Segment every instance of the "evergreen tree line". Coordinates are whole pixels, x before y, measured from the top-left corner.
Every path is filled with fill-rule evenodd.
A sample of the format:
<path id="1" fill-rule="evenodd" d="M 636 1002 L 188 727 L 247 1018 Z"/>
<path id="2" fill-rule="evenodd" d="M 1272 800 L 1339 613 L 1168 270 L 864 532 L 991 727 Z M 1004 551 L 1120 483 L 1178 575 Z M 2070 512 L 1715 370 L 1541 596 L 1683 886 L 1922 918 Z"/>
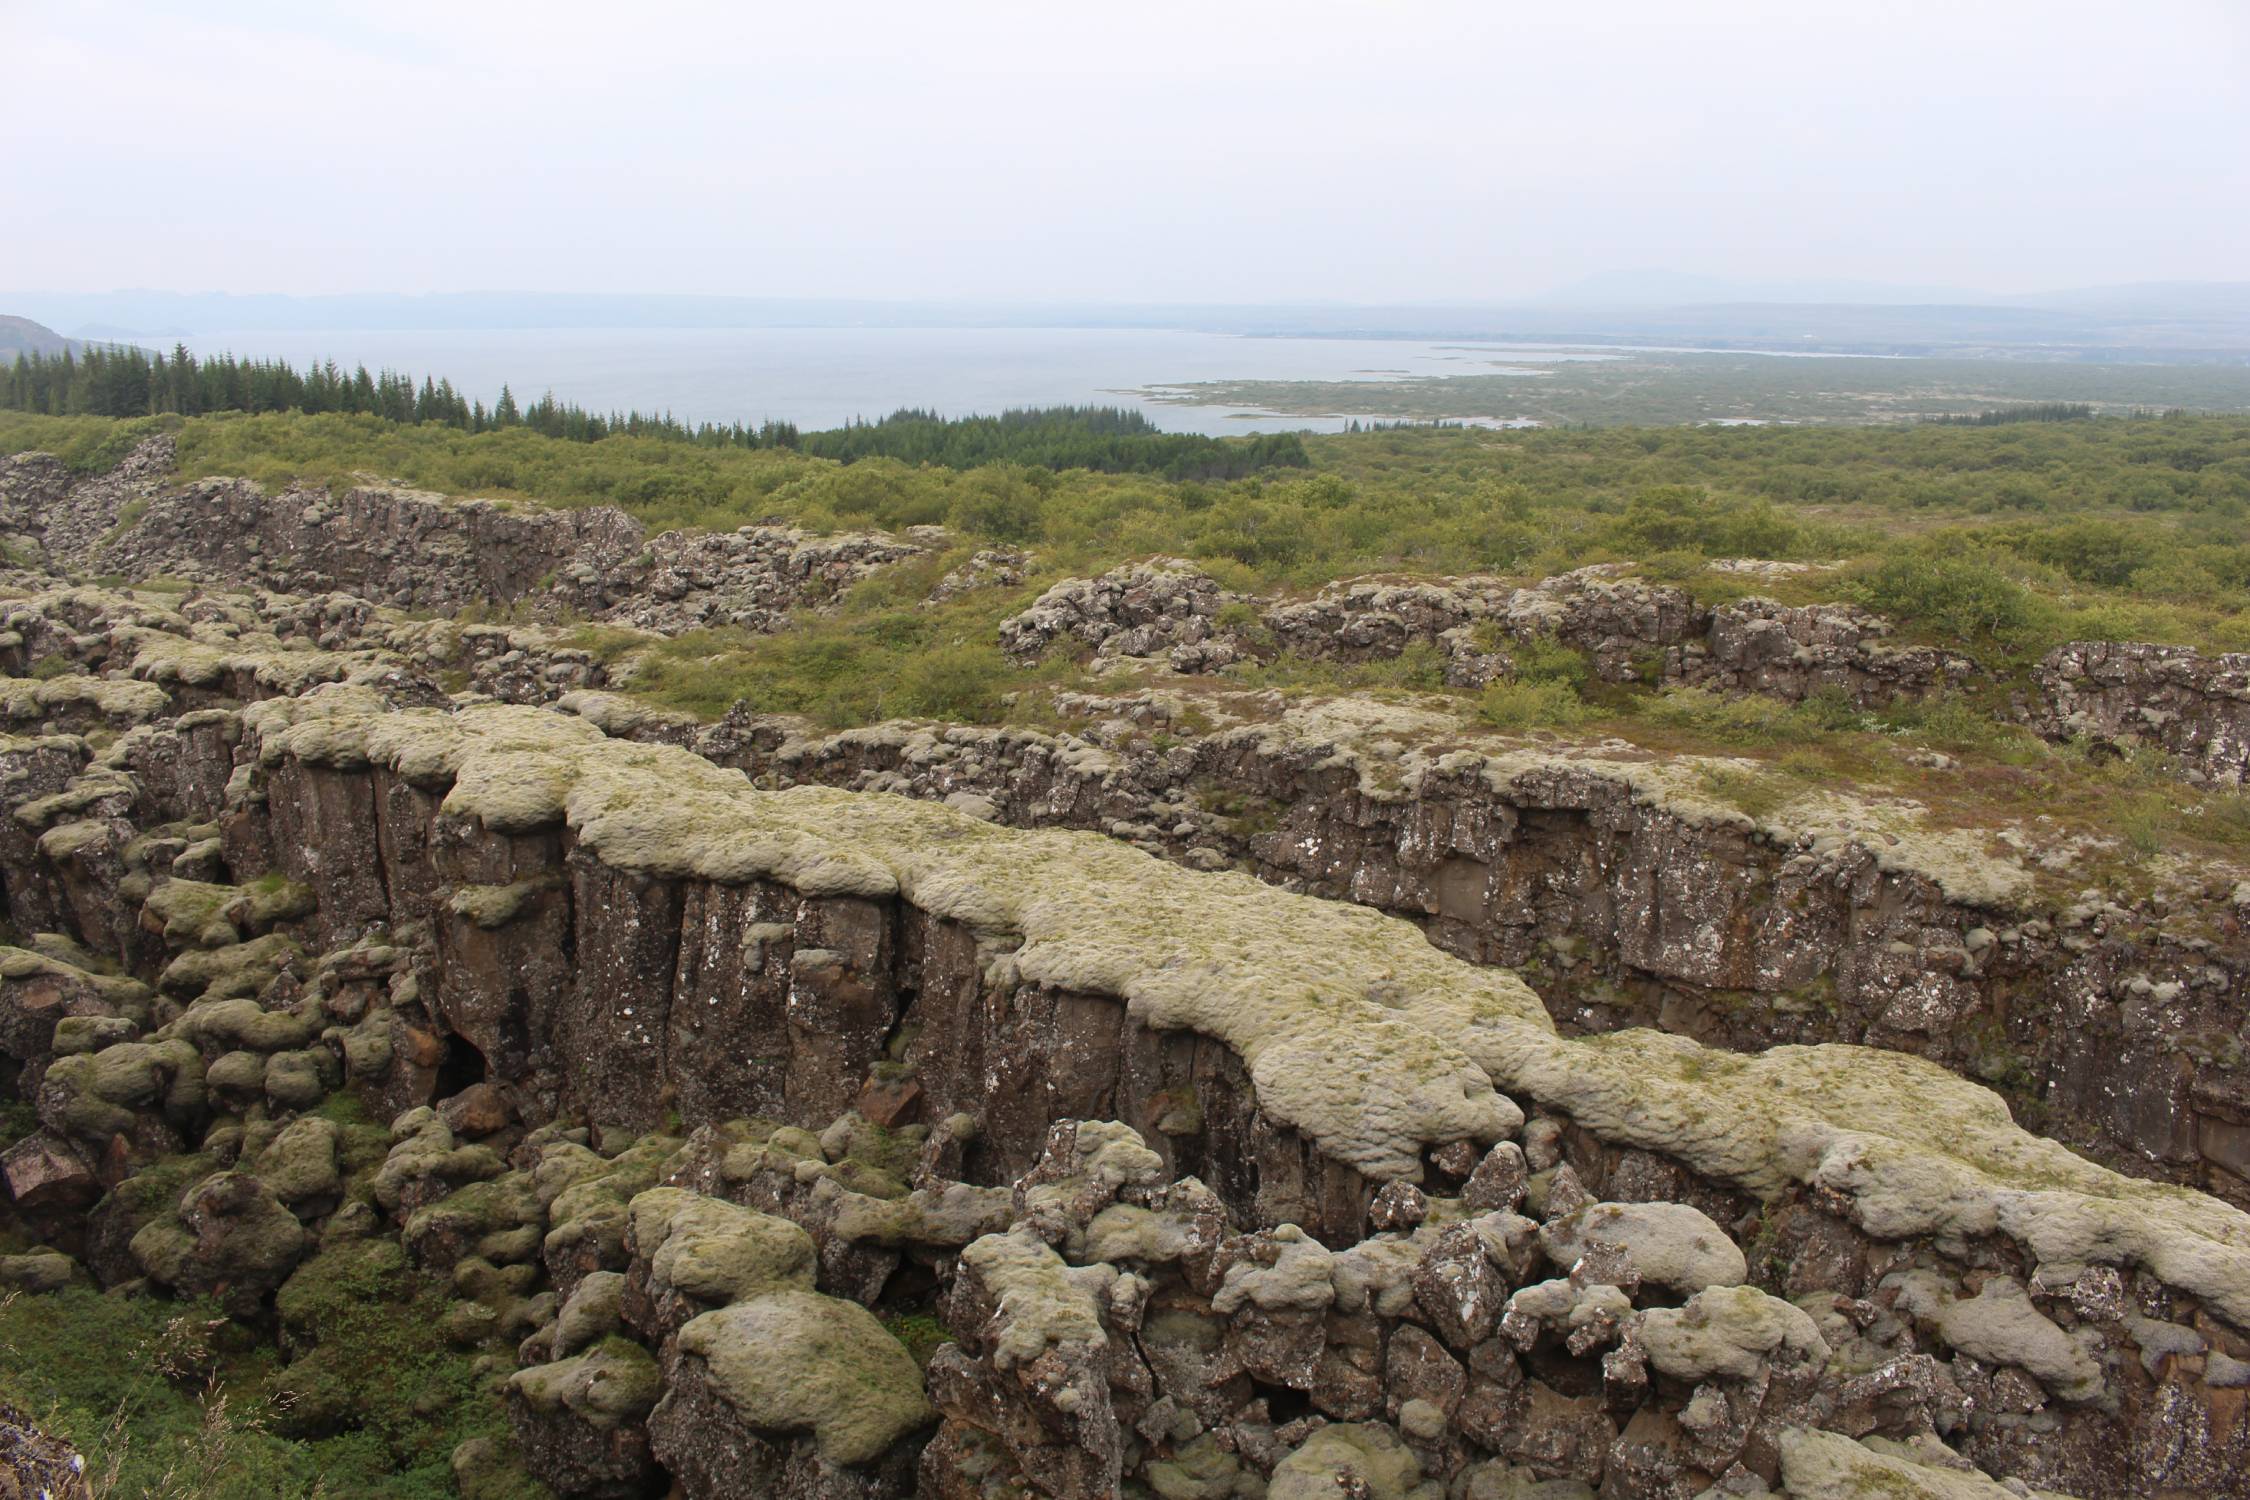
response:
<path id="1" fill-rule="evenodd" d="M 444 380 L 358 366 L 348 372 L 332 360 L 299 371 L 286 361 L 197 356 L 177 344 L 169 357 L 131 346 L 98 346 L 54 356 L 24 354 L 0 374 L 0 408 L 52 415 L 119 417 L 280 412 L 365 414 L 400 424 L 440 424 L 475 434 L 520 427 L 553 438 L 588 443 L 624 434 L 717 447 L 799 449 L 844 463 L 875 456 L 961 469 L 1004 461 L 1059 470 L 1078 468 L 1117 473 L 1155 473 L 1178 479 L 1235 479 L 1270 467 L 1305 467 L 1310 461 L 1295 433 L 1224 439 L 1162 432 L 1139 413 L 1116 408 L 1074 407 L 1010 410 L 997 417 L 946 419 L 922 410 L 902 410 L 880 420 L 805 435 L 789 422 L 685 424 L 668 414 L 597 413 L 547 394 L 524 406 L 505 385 L 490 409 Z"/>
<path id="2" fill-rule="evenodd" d="M 2095 409 L 2090 404 L 2061 402 L 2040 402 L 1987 410 L 1973 414 L 1949 415 L 1935 419 L 1938 425 L 1988 427 L 2030 422 L 2059 422 L 2089 420 L 2096 416 Z"/>
<path id="3" fill-rule="evenodd" d="M 1006 461 L 1056 470 L 1085 469 L 1101 472 L 1161 474 L 1172 479 L 1233 480 L 1267 468 L 1306 468 L 1310 462 L 1298 433 L 1265 434 L 1223 439 L 1199 435 L 1165 433 L 1139 412 L 1113 407 L 1060 407 L 1008 410 L 996 417 L 942 418 L 927 410 L 903 409 L 883 419 L 803 434 L 799 445 L 808 453 L 844 462 L 873 457 L 962 469 Z"/>

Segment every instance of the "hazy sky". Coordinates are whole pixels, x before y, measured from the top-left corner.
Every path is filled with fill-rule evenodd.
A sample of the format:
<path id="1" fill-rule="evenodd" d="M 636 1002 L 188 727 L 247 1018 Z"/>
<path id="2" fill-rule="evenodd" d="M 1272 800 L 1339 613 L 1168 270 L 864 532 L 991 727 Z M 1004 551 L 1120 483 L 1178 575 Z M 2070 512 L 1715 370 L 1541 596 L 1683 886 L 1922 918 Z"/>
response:
<path id="1" fill-rule="evenodd" d="M 345 6 L 320 0 L 0 0 L 0 190 L 11 209 L 0 287 L 278 291 L 609 290 L 791 296 L 1098 298 L 1125 301 L 1501 299 L 1540 292 L 1592 272 L 1647 267 L 1738 277 L 1838 277 L 2016 291 L 2138 279 L 2250 279 L 2250 0 L 1432 0 L 805 4 L 435 0 Z"/>

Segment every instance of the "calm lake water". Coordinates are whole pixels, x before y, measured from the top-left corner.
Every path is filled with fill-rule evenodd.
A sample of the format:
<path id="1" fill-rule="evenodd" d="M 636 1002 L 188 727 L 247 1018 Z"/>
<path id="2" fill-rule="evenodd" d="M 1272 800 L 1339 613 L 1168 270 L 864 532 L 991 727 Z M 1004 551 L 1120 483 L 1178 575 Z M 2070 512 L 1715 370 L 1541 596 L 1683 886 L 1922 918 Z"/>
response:
<path id="1" fill-rule="evenodd" d="M 1054 404 L 1102 404 L 1140 409 L 1166 430 L 1211 433 L 1340 429 L 1348 418 L 1252 416 L 1231 408 L 1155 404 L 1125 393 L 1135 388 L 1196 381 L 1250 379 L 1371 380 L 1455 374 L 1532 373 L 1527 362 L 1604 357 L 1587 351 L 1464 348 L 1459 342 L 1247 337 L 1178 330 L 1031 328 L 840 328 L 427 331 L 399 330 L 211 333 L 187 341 L 196 352 L 284 358 L 300 365 L 321 359 L 442 376 L 490 406 L 504 382 L 526 403 L 546 391 L 594 410 L 666 410 L 687 422 L 783 420 L 814 430 L 917 406 L 952 416 Z"/>

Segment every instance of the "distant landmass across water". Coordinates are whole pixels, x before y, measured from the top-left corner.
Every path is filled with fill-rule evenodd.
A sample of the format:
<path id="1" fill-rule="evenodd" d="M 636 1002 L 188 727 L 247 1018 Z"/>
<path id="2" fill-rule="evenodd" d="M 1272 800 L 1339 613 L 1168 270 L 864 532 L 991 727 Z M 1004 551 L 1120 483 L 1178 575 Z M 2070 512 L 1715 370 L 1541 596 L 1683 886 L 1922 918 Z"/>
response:
<path id="1" fill-rule="evenodd" d="M 1485 304 L 1199 306 L 863 301 L 664 295 L 504 293 L 311 297 L 172 293 L 0 294 L 0 307 L 30 316 L 0 320 L 0 360 L 72 339 L 316 362 L 439 376 L 489 404 L 507 384 L 521 401 L 546 393 L 594 410 L 665 411 L 686 422 L 788 422 L 814 430 L 913 406 L 953 417 L 1035 406 L 1103 404 L 1138 409 L 1167 430 L 1212 433 L 1338 429 L 1353 421 L 1450 419 L 1489 423 L 1896 420 L 2024 401 L 2081 401 L 2103 408 L 2250 409 L 2250 284 L 2146 285 L 1955 303 L 1905 300 L 1946 289 L 1732 281 L 1652 272 L 1600 275 L 1536 300 Z"/>
<path id="2" fill-rule="evenodd" d="M 1241 406 L 1176 405 L 1146 394 L 1146 388 L 1202 381 L 1387 381 L 1531 369 L 1526 362 L 1604 358 L 1588 351 L 1473 351 L 1425 340 L 1258 338 L 1186 330 L 1094 328 L 824 328 L 221 331 L 184 340 L 196 353 L 285 358 L 300 367 L 323 359 L 446 376 L 462 391 L 490 403 L 505 383 L 523 400 L 547 393 L 594 410 L 667 411 L 684 422 L 781 420 L 811 431 L 916 406 L 950 417 L 1053 405 L 1117 405 L 1141 411 L 1168 431 L 1216 433 L 1341 429 L 1350 416 L 1245 417 Z"/>

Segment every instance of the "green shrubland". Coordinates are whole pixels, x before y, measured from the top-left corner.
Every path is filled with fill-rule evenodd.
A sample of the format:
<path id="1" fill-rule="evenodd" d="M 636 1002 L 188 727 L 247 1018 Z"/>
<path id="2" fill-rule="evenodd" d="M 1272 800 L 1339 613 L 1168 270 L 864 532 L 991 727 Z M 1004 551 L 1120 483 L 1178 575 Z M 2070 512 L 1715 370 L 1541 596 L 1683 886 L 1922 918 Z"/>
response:
<path id="1" fill-rule="evenodd" d="M 878 573 L 778 635 L 704 629 L 662 641 L 588 623 L 575 640 L 619 668 L 635 694 L 710 719 L 741 702 L 839 728 L 896 716 L 1052 724 L 1051 687 L 1076 683 L 1083 665 L 1066 652 L 1028 668 L 1000 656 L 996 627 L 1054 581 L 1153 556 L 1184 556 L 1245 595 L 1299 594 L 1355 574 L 1493 574 L 1526 582 L 1592 563 L 1619 564 L 1709 602 L 1759 593 L 1790 603 L 1853 601 L 1891 618 L 1902 638 L 1964 649 L 1993 673 L 1982 693 L 1866 712 L 1832 696 L 1793 706 L 1658 688 L 1654 661 L 1634 684 L 1598 683 L 1576 653 L 1488 633 L 1516 664 L 1512 680 L 1474 694 L 1448 689 L 1436 650 L 1349 665 L 1273 655 L 1248 604 L 1222 622 L 1249 635 L 1263 658 L 1229 670 L 1235 684 L 1296 693 L 1451 694 L 1459 713 L 1500 732 L 1612 733 L 1659 750 L 1721 749 L 1771 763 L 1779 774 L 1872 780 L 1997 811 L 2096 806 L 2141 818 L 2159 836 L 2237 842 L 2234 802 L 2221 798 L 2190 819 L 2177 791 L 2115 782 L 2124 770 L 2006 723 L 2038 655 L 2068 639 L 2136 639 L 2224 650 L 2250 648 L 2250 417 L 2096 417 L 1968 425 L 1492 431 L 1420 428 L 1305 439 L 1308 463 L 1221 481 L 1016 464 L 909 464 L 871 441 L 846 464 L 791 447 L 730 447 L 626 433 L 589 442 L 555 440 L 523 426 L 481 432 L 346 413 L 229 414 L 125 421 L 0 413 L 0 451 L 50 449 L 78 468 L 99 467 L 159 425 L 177 433 L 182 475 L 242 474 L 267 483 L 360 483 L 366 474 L 441 492 L 567 506 L 612 503 L 654 527 L 785 523 L 826 530 L 944 525 L 952 540 L 919 560 Z M 926 604 L 938 577 L 987 545 L 1029 550 L 1025 582 Z M 1782 573 L 1712 570 L 1711 561 L 1746 556 L 1797 565 Z M 1968 758 L 1956 772 L 1909 764 L 1904 748 Z M 945 429 L 906 425 L 884 443 L 952 442 Z"/>
<path id="2" fill-rule="evenodd" d="M 220 1308 L 152 1295 L 106 1295 L 87 1288 L 0 1300 L 0 1384 L 9 1398 L 89 1457 L 97 1494 L 175 1500 L 427 1500 L 458 1494 L 450 1458 L 459 1443 L 481 1436 L 508 1451 L 505 1414 L 471 1353 L 451 1348 L 438 1335 L 444 1297 L 405 1267 L 394 1240 L 365 1240 L 330 1248 L 300 1268 L 281 1296 L 284 1343 L 227 1318 Z M 487 1488 L 485 1500 L 534 1500 L 547 1492 L 504 1463 L 499 1485 Z"/>
<path id="3" fill-rule="evenodd" d="M 2074 635 L 2107 634 L 2234 648 L 2250 644 L 2250 418 L 2116 418 L 1978 427 L 1385 431 L 1305 440 L 1311 465 L 1210 482 L 1001 462 L 960 468 L 869 455 L 844 464 L 790 448 L 736 448 L 632 434 L 570 443 L 521 427 L 481 432 L 346 413 L 227 414 L 125 421 L 0 413 L 0 451 L 47 448 L 79 467 L 99 467 L 159 423 L 178 431 L 181 473 L 351 485 L 367 474 L 442 492 L 567 505 L 616 504 L 654 527 L 786 522 L 824 530 L 945 524 L 970 541 L 1036 548 L 1048 577 L 1156 554 L 1186 555 L 1243 588 L 1305 588 L 1370 570 L 1541 576 L 1589 563 L 1626 561 L 1708 598 L 1746 592 L 1858 599 L 1897 618 L 1911 633 L 2028 654 Z M 1845 565 L 1842 573 L 1763 581 L 1707 573 L 1702 563 L 1730 556 Z"/>

